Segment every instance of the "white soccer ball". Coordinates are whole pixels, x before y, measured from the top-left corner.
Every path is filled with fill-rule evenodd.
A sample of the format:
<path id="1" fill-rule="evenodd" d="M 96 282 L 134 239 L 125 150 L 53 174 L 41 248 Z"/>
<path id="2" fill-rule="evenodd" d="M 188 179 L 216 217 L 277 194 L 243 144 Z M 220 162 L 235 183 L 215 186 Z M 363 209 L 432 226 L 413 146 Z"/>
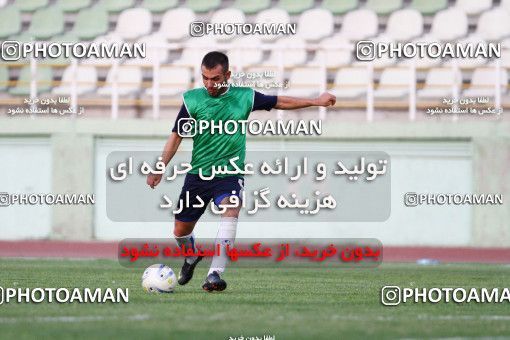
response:
<path id="1" fill-rule="evenodd" d="M 154 264 L 145 269 L 142 278 L 142 286 L 147 292 L 152 293 L 172 293 L 177 284 L 177 278 L 175 274 L 171 268 L 163 264 Z"/>

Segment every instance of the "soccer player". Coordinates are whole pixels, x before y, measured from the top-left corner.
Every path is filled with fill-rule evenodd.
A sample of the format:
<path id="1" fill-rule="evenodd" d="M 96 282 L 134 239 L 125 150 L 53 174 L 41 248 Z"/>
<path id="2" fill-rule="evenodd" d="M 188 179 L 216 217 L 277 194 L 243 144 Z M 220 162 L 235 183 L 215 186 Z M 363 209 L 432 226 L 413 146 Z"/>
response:
<path id="1" fill-rule="evenodd" d="M 252 111 L 277 109 L 290 110 L 316 106 L 330 106 L 335 104 L 336 97 L 326 92 L 314 99 L 265 95 L 250 88 L 229 86 L 228 82 L 230 75 L 228 57 L 223 53 L 214 51 L 206 54 L 202 60 L 201 69 L 204 87 L 188 90 L 183 95 L 183 102 L 170 135 L 162 153 L 162 159 L 166 166 L 175 154 L 183 138 L 179 133 L 188 119 L 216 121 L 247 120 Z M 175 215 L 174 234 L 178 245 L 195 250 L 193 229 L 212 198 L 217 206 L 230 203 L 230 196 L 235 195 L 241 198 L 244 182 L 243 175 L 216 174 L 210 181 L 199 177 L 199 168 L 204 176 L 210 176 L 212 167 L 229 165 L 230 169 L 235 169 L 229 164 L 230 159 L 237 157 L 236 165 L 243 170 L 246 147 L 246 136 L 240 127 L 235 134 L 221 134 L 208 131 L 193 136 L 192 168 L 186 175 L 180 196 L 181 203 L 185 201 L 186 192 L 189 192 L 189 207 L 185 207 Z M 224 249 L 228 243 L 232 246 L 235 238 L 240 206 L 228 207 L 221 217 L 215 243 L 222 245 L 221 255 L 214 255 L 208 274 L 201 288 L 207 291 L 223 291 L 227 284 L 221 277 L 228 259 Z M 201 261 L 202 257 L 191 256 L 186 257 L 178 278 L 178 283 L 183 286 L 191 280 L 196 265 Z M 150 174 L 147 179 L 147 184 L 152 188 L 158 185 L 162 178 L 162 174 Z M 190 207 L 197 202 L 196 195 L 205 203 L 201 208 Z"/>

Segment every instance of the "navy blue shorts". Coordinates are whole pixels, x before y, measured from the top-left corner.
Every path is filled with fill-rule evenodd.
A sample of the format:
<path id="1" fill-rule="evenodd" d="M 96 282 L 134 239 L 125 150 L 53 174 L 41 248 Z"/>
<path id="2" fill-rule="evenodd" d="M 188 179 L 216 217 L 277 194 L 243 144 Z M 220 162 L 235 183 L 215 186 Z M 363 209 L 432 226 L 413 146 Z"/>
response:
<path id="1" fill-rule="evenodd" d="M 184 207 L 179 213 L 175 214 L 176 220 L 187 222 L 198 220 L 207 208 L 212 198 L 217 207 L 224 198 L 234 195 L 241 198 L 242 192 L 244 189 L 244 178 L 239 176 L 217 177 L 210 180 L 204 180 L 200 178 L 198 174 L 187 173 L 185 179 L 179 199 L 178 205 L 180 208 L 180 200 L 184 203 L 186 202 L 186 192 L 189 192 L 189 202 L 190 207 Z M 200 203 L 196 196 L 199 196 L 204 203 L 203 207 L 197 208 L 191 207 L 191 205 Z"/>

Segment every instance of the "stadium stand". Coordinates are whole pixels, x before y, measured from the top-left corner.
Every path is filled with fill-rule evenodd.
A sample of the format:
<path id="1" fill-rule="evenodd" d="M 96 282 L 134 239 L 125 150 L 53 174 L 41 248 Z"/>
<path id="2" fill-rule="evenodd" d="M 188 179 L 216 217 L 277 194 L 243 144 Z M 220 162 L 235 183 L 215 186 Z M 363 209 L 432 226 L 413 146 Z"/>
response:
<path id="1" fill-rule="evenodd" d="M 278 3 L 278 7 L 281 8 L 287 12 L 292 15 L 299 14 L 313 7 L 315 1 L 311 0 L 280 0 Z"/>
<path id="2" fill-rule="evenodd" d="M 461 9 L 468 15 L 477 15 L 490 8 L 492 4 L 492 0 L 457 0 L 455 6 Z"/>
<path id="3" fill-rule="evenodd" d="M 19 33 L 21 29 L 21 17 L 19 9 L 14 6 L 10 6 L 0 9 L 0 39 L 4 39 L 8 37 Z"/>
<path id="4" fill-rule="evenodd" d="M 108 73 L 105 85 L 97 89 L 97 94 L 104 96 L 111 96 L 114 86 L 115 88 L 114 82 L 118 80 L 118 87 L 117 91 L 119 96 L 128 96 L 133 95 L 139 92 L 141 88 L 142 80 L 142 72 L 139 67 L 131 66 L 120 66 L 117 68 L 111 68 Z"/>
<path id="5" fill-rule="evenodd" d="M 307 41 L 316 41 L 324 38 L 331 35 L 333 33 L 334 25 L 334 21 L 332 13 L 327 10 L 318 8 L 304 11 L 299 19 L 298 26 L 298 33 L 301 37 Z M 316 24 L 320 22 L 321 23 L 318 27 Z"/>
<path id="6" fill-rule="evenodd" d="M 448 0 L 412 0 L 410 7 L 416 10 L 418 10 L 421 14 L 426 15 L 433 15 L 437 13 L 437 12 L 446 8 L 448 4 Z"/>
<path id="7" fill-rule="evenodd" d="M 96 69 L 92 66 L 82 65 L 77 65 L 76 68 L 69 66 L 64 71 L 60 85 L 52 89 L 52 93 L 58 95 L 71 95 L 73 85 L 76 86 L 77 95 L 84 95 L 95 91 L 97 84 L 97 78 L 98 78 Z"/>
<path id="8" fill-rule="evenodd" d="M 71 33 L 77 36 L 81 39 L 88 40 L 92 40 L 101 35 L 105 34 L 108 30 L 108 14 L 106 10 L 102 7 L 96 6 L 97 7 L 83 9 L 79 12 L 77 16 Z"/>
<path id="9" fill-rule="evenodd" d="M 35 41 L 115 43 L 130 42 L 146 43 L 147 58 L 118 60 L 90 58 L 78 60 L 77 68 L 72 67 L 70 58 L 32 60 L 27 58 L 0 64 L 0 87 L 5 91 L 0 100 L 0 106 L 17 101 L 30 94 L 30 63 L 37 63 L 37 93 L 67 93 L 72 74 L 79 76 L 77 87 L 78 96 L 86 94 L 92 104 L 96 98 L 98 106 L 111 107 L 107 97 L 112 94 L 112 88 L 118 89 L 121 97 L 144 93 L 139 102 L 146 106 L 152 106 L 155 63 L 159 65 L 159 96 L 178 98 L 178 85 L 182 84 L 181 93 L 192 84 L 196 86 L 201 84 L 198 66 L 204 54 L 213 49 L 228 52 L 233 71 L 263 68 L 278 71 L 277 79 L 291 86 L 287 93 L 309 93 L 311 89 L 326 88 L 348 101 L 357 101 L 360 108 L 366 106 L 368 89 L 372 88 L 376 100 L 385 100 L 390 108 L 393 98 L 400 98 L 394 109 L 403 109 L 401 99 L 416 87 L 417 107 L 422 101 L 450 94 L 453 87 L 458 86 L 462 94 L 494 94 L 497 88 L 489 70 L 501 67 L 503 106 L 510 105 L 506 73 L 510 65 L 510 0 L 345 0 L 263 0 L 257 1 L 235 0 L 172 0 L 166 1 L 144 0 L 8 0 L 0 2 L 0 40 Z M 501 58 L 498 62 L 480 57 L 473 59 L 391 58 L 384 56 L 369 62 L 357 60 L 354 50 L 359 39 L 377 42 L 458 42 L 462 43 L 497 42 L 502 43 Z M 258 35 L 238 36 L 230 35 L 190 36 L 190 24 L 195 21 L 218 23 L 296 23 L 297 35 Z M 411 87 L 409 77 L 411 67 L 416 69 L 415 86 Z M 179 106 L 177 99 L 165 101 L 165 105 Z M 317 69 L 324 69 L 326 74 L 316 73 Z M 85 77 L 83 72 L 90 72 L 90 78 Z M 165 77 L 184 77 L 171 80 Z M 278 90 L 266 89 L 268 93 Z M 336 109 L 341 110 L 340 101 Z"/>
<path id="10" fill-rule="evenodd" d="M 242 24 L 246 22 L 245 14 L 240 10 L 235 8 L 227 8 L 225 9 L 221 9 L 215 12 L 212 16 L 210 20 L 212 24 L 230 23 L 233 24 Z M 215 34 L 216 41 L 223 41 L 230 40 L 234 39 L 234 35 L 230 34 Z"/>
<path id="11" fill-rule="evenodd" d="M 331 90 L 332 93 L 337 96 L 339 100 L 353 100 L 358 99 L 366 95 L 367 89 L 367 85 L 370 80 L 369 75 L 366 68 L 358 67 L 346 67 L 339 70 L 336 75 L 334 82 L 334 86 Z"/>
<path id="12" fill-rule="evenodd" d="M 207 12 L 215 10 L 219 8 L 221 4 L 221 0 L 188 0 L 185 2 L 185 6 L 189 8 L 195 12 L 200 13 Z"/>
<path id="13" fill-rule="evenodd" d="M 20 11 L 27 12 L 32 12 L 36 10 L 47 6 L 49 2 L 49 0 L 18 0 L 14 1 L 14 6 L 16 6 Z"/>
<path id="14" fill-rule="evenodd" d="M 376 14 L 372 10 L 366 9 L 359 9 L 346 14 L 339 34 L 347 39 L 352 41 L 357 40 L 362 40 L 376 35 L 378 31 L 378 18 Z"/>
<path id="15" fill-rule="evenodd" d="M 374 92 L 374 96 L 379 99 L 401 99 L 409 94 L 409 88 L 410 78 L 411 74 L 409 68 L 388 68 L 383 70 L 380 81 L 379 86 Z"/>
<path id="16" fill-rule="evenodd" d="M 305 96 L 317 96 L 320 94 L 320 90 L 325 81 L 325 74 L 322 73 L 320 69 L 308 67 L 307 68 L 299 67 L 292 70 L 290 76 L 289 83 L 292 84 L 292 87 L 288 89 L 283 91 L 283 94 L 293 96 L 297 96 L 301 97 Z"/>
<path id="17" fill-rule="evenodd" d="M 467 15 L 461 10 L 457 8 L 451 8 L 443 10 L 435 14 L 433 21 L 431 29 L 431 36 L 442 41 L 452 41 L 466 35 L 468 31 L 468 22 Z"/>
<path id="18" fill-rule="evenodd" d="M 357 8 L 358 4 L 358 0 L 347 0 L 343 1 L 329 0 L 324 0 L 322 3 L 322 8 L 323 8 L 329 11 L 334 15 L 342 15 Z"/>
<path id="19" fill-rule="evenodd" d="M 399 9 L 403 6 L 403 1 L 401 0 L 368 0 L 367 4 L 367 8 L 371 9 L 379 15 L 388 15 L 393 12 Z"/>
<path id="20" fill-rule="evenodd" d="M 9 75 L 8 68 L 3 66 L 0 66 L 0 91 L 6 91 L 8 87 L 9 79 Z"/>
<path id="21" fill-rule="evenodd" d="M 451 96 L 453 92 L 453 87 L 459 87 L 461 83 L 461 77 L 460 73 L 448 68 L 434 68 L 429 70 L 427 74 L 424 86 L 422 89 L 418 90 L 417 94 L 419 98 L 428 99 L 436 99 L 447 98 Z"/>
<path id="22" fill-rule="evenodd" d="M 91 0 L 58 0 L 56 4 L 63 12 L 76 12 L 80 10 L 90 6 L 92 2 Z"/>
<path id="23" fill-rule="evenodd" d="M 289 14 L 285 10 L 278 8 L 274 8 L 270 9 L 264 10 L 257 14 L 256 18 L 255 18 L 254 22 L 263 23 L 268 23 L 266 24 L 275 23 L 287 24 L 290 22 L 290 18 Z M 270 34 L 261 36 L 261 40 L 270 42 L 275 40 L 279 37 L 277 35 Z"/>
<path id="24" fill-rule="evenodd" d="M 106 10 L 111 13 L 118 13 L 129 8 L 134 6 L 135 2 L 134 0 L 100 0 L 98 4 L 98 5 L 103 7 Z"/>
<path id="25" fill-rule="evenodd" d="M 245 0 L 236 0 L 232 7 L 236 8 L 242 11 L 246 14 L 255 14 L 270 7 L 272 1 L 268 0 L 249 1 Z"/>
<path id="26" fill-rule="evenodd" d="M 183 90 L 189 89 L 191 85 L 192 75 L 190 68 L 186 67 L 164 67 L 160 69 L 160 73 L 159 77 L 160 81 L 160 87 L 159 92 L 160 96 L 176 96 L 181 94 Z M 152 96 L 154 92 L 153 88 L 151 87 L 145 91 L 148 96 Z"/>
<path id="27" fill-rule="evenodd" d="M 161 20 L 161 24 L 160 28 L 159 33 L 163 35 L 170 41 L 178 41 L 183 39 L 189 36 L 189 31 L 190 23 L 195 20 L 195 13 L 191 9 L 187 8 L 175 8 L 167 11 L 163 16 Z"/>
<path id="28" fill-rule="evenodd" d="M 120 13 L 117 23 L 116 27 L 113 33 L 119 36 L 125 40 L 132 40 L 147 34 L 151 31 L 152 27 L 152 16 L 150 11 L 144 8 L 132 8 L 124 11 Z M 136 21 L 136 25 L 132 24 Z"/>
<path id="29" fill-rule="evenodd" d="M 30 66 L 25 66 L 21 69 L 19 77 L 16 82 L 15 86 L 9 89 L 9 93 L 13 95 L 23 96 L 26 97 L 30 95 L 30 84 L 32 80 L 35 80 L 37 84 L 37 94 L 45 93 L 50 91 L 53 78 L 53 73 L 51 67 L 39 67 L 33 75 Z"/>
<path id="30" fill-rule="evenodd" d="M 467 97 L 473 97 L 486 96 L 490 97 L 494 95 L 494 89 L 497 82 L 499 77 L 499 82 L 501 86 L 501 91 L 506 94 L 507 90 L 506 85 L 508 82 L 508 75 L 506 70 L 504 70 L 498 74 L 494 69 L 490 68 L 476 68 L 473 73 L 470 84 L 469 88 L 464 91 L 463 95 Z"/>
<path id="31" fill-rule="evenodd" d="M 53 36 L 63 33 L 64 29 L 64 16 L 62 10 L 56 6 L 51 7 L 43 8 L 37 10 L 32 17 L 32 18 L 28 32 L 34 39 L 41 40 L 45 40 L 50 38 Z"/>
<path id="32" fill-rule="evenodd" d="M 144 0 L 141 5 L 141 7 L 145 8 L 152 12 L 153 13 L 161 13 L 166 11 L 177 6 L 178 1 L 176 0 L 168 0 L 164 1 L 156 0 Z"/>

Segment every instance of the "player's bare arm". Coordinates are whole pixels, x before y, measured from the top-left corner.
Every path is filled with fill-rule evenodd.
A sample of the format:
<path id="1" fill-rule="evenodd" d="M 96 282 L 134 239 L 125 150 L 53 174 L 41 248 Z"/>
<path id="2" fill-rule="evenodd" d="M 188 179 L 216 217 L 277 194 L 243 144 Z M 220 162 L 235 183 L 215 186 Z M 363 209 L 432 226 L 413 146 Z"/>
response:
<path id="1" fill-rule="evenodd" d="M 166 166 L 170 161 L 173 157 L 177 151 L 179 147 L 183 137 L 178 135 L 176 132 L 172 132 L 169 137 L 164 147 L 162 154 L 162 160 Z M 150 187 L 154 189 L 160 182 L 163 174 L 150 174 L 147 178 L 147 183 Z"/>
<path id="2" fill-rule="evenodd" d="M 336 97 L 328 92 L 323 92 L 319 97 L 315 98 L 304 98 L 285 96 L 277 96 L 277 102 L 275 106 L 276 109 L 288 110 L 304 108 L 314 106 L 321 106 L 326 107 L 335 105 L 336 101 Z"/>

